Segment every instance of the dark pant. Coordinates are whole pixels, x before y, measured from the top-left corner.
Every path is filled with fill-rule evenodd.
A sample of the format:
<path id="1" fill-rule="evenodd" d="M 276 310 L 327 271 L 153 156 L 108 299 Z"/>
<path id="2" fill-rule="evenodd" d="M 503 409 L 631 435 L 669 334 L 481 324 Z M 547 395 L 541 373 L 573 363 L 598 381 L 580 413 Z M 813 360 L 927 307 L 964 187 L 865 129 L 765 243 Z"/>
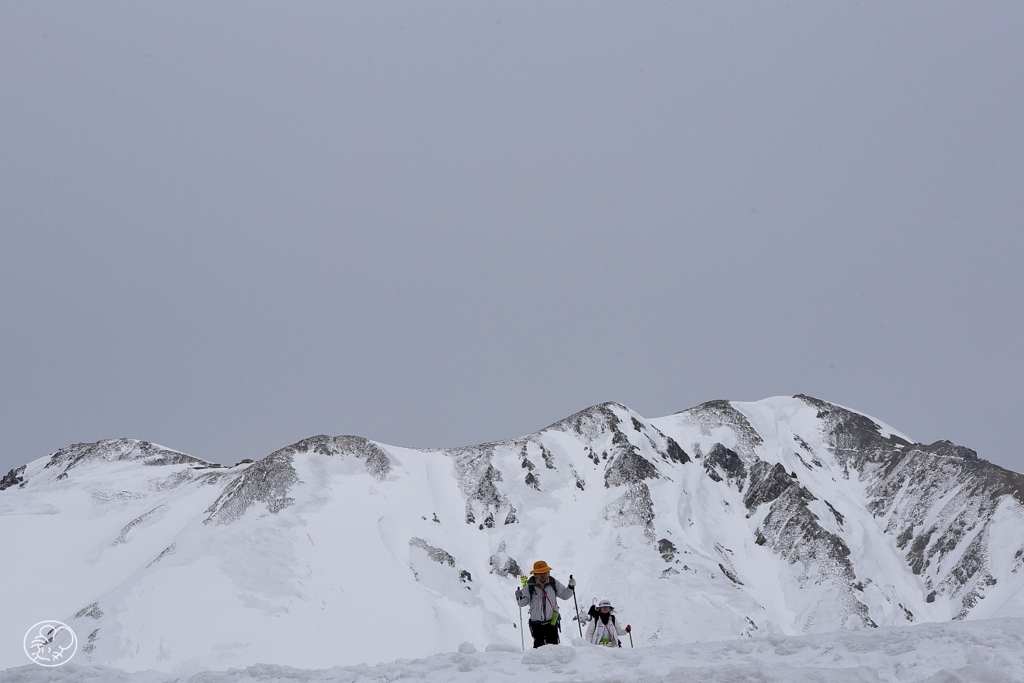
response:
<path id="1" fill-rule="evenodd" d="M 535 621 L 531 620 L 529 623 L 530 630 L 534 640 L 534 648 L 538 648 L 546 644 L 559 644 L 558 627 L 546 621 Z"/>

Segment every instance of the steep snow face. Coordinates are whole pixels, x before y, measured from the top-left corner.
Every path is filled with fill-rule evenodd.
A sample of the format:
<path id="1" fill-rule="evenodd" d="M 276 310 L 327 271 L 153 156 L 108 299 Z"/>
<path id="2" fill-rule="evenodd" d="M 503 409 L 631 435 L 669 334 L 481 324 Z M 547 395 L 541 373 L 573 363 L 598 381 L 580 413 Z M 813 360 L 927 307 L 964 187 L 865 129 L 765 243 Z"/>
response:
<path id="1" fill-rule="evenodd" d="M 520 646 L 519 611 L 512 597 L 519 575 L 537 559 L 547 559 L 559 581 L 576 576 L 581 613 L 597 598 L 608 597 L 643 644 L 689 642 L 1024 614 L 1024 477 L 981 460 L 970 450 L 944 442 L 923 446 L 868 416 L 811 397 L 799 396 L 748 403 L 713 401 L 664 418 L 646 419 L 617 403 L 597 405 L 520 439 L 447 450 L 396 448 L 357 437 L 314 436 L 253 462 L 225 469 L 151 444 L 125 440 L 76 445 L 11 472 L 0 483 L 0 530 L 14 560 L 1 564 L 5 585 L 16 589 L 5 603 L 0 668 L 20 663 L 23 631 L 41 619 L 64 619 L 82 640 L 81 661 L 136 670 L 224 668 L 258 662 L 316 667 L 424 656 L 469 642 Z M 563 622 L 563 638 L 579 629 L 571 618 Z"/>

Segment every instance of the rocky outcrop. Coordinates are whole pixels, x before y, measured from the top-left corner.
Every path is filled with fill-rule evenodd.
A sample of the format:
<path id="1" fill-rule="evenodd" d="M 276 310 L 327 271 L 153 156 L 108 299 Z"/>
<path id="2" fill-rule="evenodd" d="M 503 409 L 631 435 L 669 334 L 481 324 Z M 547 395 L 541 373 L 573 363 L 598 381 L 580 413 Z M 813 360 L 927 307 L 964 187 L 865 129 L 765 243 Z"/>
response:
<path id="1" fill-rule="evenodd" d="M 710 436 L 714 430 L 724 427 L 730 430 L 735 434 L 738 444 L 739 455 L 746 460 L 755 458 L 755 449 L 763 443 L 763 439 L 751 425 L 748 419 L 727 400 L 713 400 L 675 414 L 696 423 L 704 434 Z"/>
<path id="2" fill-rule="evenodd" d="M 891 459 L 892 455 L 910 443 L 897 435 L 882 436 L 881 427 L 869 417 L 813 397 L 801 394 L 794 397 L 817 409 L 817 418 L 821 423 L 821 430 L 829 444 L 829 448 L 837 460 L 846 470 L 847 475 L 850 468 L 861 471 L 872 465 L 883 463 Z"/>
<path id="3" fill-rule="evenodd" d="M 364 462 L 367 472 L 376 479 L 383 481 L 387 477 L 391 467 L 391 461 L 386 452 L 373 442 L 362 437 L 347 435 L 338 436 L 318 435 L 300 441 L 277 452 L 273 455 L 293 455 L 301 453 L 314 453 L 330 457 L 354 457 Z"/>
<path id="4" fill-rule="evenodd" d="M 985 589 L 996 582 L 988 566 L 988 530 L 997 508 L 1007 497 L 1024 504 L 1024 475 L 1012 472 L 980 459 L 973 450 L 943 440 L 927 445 L 909 442 L 895 435 L 883 436 L 880 426 L 868 417 L 815 398 L 797 396 L 815 408 L 834 457 L 848 470 L 856 470 L 861 480 L 868 483 L 868 510 L 884 524 L 885 532 L 895 538 L 897 547 L 904 551 L 907 564 L 911 571 L 923 578 L 930 602 L 938 595 L 946 595 L 960 604 L 955 617 L 963 619 L 985 594 Z"/>
<path id="5" fill-rule="evenodd" d="M 725 481 L 742 491 L 747 475 L 746 467 L 736 452 L 717 442 L 704 458 L 704 468 L 709 477 L 718 482 Z M 750 459 L 754 460 L 753 455 Z"/>
<path id="6" fill-rule="evenodd" d="M 293 462 L 295 455 L 310 453 L 326 457 L 353 458 L 363 461 L 368 474 L 380 481 L 386 480 L 391 468 L 391 461 L 387 453 L 373 442 L 361 437 L 345 435 L 341 436 L 316 435 L 281 449 L 258 461 L 250 462 L 244 471 L 235 478 L 207 511 L 208 516 L 204 522 L 221 524 L 236 521 L 255 503 L 264 503 L 268 512 L 276 513 L 295 502 L 288 492 L 299 481 Z"/>
<path id="7" fill-rule="evenodd" d="M 523 573 L 519 563 L 513 558 L 508 555 L 507 550 L 506 542 L 502 541 L 499 546 L 496 552 L 489 557 L 489 565 L 491 569 L 491 573 L 504 577 L 518 577 Z"/>
<path id="8" fill-rule="evenodd" d="M 26 465 L 23 465 L 17 468 L 11 469 L 0 481 L 0 491 L 16 486 L 21 486 L 23 487 L 26 482 L 24 475 L 26 469 Z"/>
<path id="9" fill-rule="evenodd" d="M 350 546 L 361 544 L 356 577 L 379 569 L 395 585 L 408 582 L 403 596 L 424 620 L 470 608 L 472 618 L 445 622 L 448 631 L 481 616 L 485 632 L 519 640 L 508 618 L 511 591 L 526 564 L 543 557 L 563 576 L 573 572 L 596 595 L 607 590 L 666 640 L 745 637 L 783 631 L 821 631 L 993 614 L 1000 604 L 1016 610 L 1024 589 L 1024 477 L 987 463 L 970 450 L 948 442 L 914 443 L 865 415 L 807 396 L 773 398 L 756 404 L 712 401 L 668 417 L 647 419 L 614 402 L 590 407 L 529 436 L 461 448 L 399 451 L 356 436 L 314 436 L 237 467 L 221 467 L 150 444 L 125 439 L 70 446 L 0 479 L 0 514 L 54 514 L 62 495 L 89 506 L 104 528 L 99 552 L 140 562 L 116 595 L 87 595 L 80 604 L 99 599 L 76 617 L 98 660 L 126 647 L 117 630 L 130 596 L 171 569 L 186 574 L 222 547 L 227 550 L 219 566 L 259 608 L 283 620 L 293 599 L 316 601 L 320 590 L 340 614 L 358 604 L 334 586 L 350 569 Z M 46 487 L 57 478 L 84 473 L 86 463 L 114 463 L 108 484 L 100 467 L 89 466 L 90 481 L 57 483 L 52 506 Z M 403 609 L 382 594 L 382 610 Z M 333 495 L 345 495 L 341 505 L 323 503 Z M 283 586 L 296 593 L 275 603 Z M 275 570 L 264 582 L 262 562 Z"/>
<path id="10" fill-rule="evenodd" d="M 885 530 L 896 538 L 897 546 L 905 551 L 906 562 L 914 573 L 922 576 L 929 591 L 959 599 L 961 606 L 956 614 L 962 619 L 985 593 L 985 587 L 996 583 L 987 564 L 988 546 L 988 528 L 998 507 L 1006 496 L 1019 501 L 1024 477 L 981 460 L 971 450 L 941 441 L 930 445 L 912 444 L 895 451 L 874 472 L 875 477 L 868 489 L 871 496 L 869 510 L 885 522 Z"/>
<path id="11" fill-rule="evenodd" d="M 183 464 L 210 465 L 206 461 L 144 441 L 122 438 L 70 445 L 55 452 L 46 463 L 45 468 L 57 468 L 62 470 L 62 474 L 67 474 L 69 470 L 84 462 L 95 461 L 118 461 L 133 460 L 149 466 L 159 466 Z"/>
<path id="12" fill-rule="evenodd" d="M 539 432 L 539 436 L 550 431 L 562 432 L 572 434 L 580 438 L 585 443 L 598 441 L 604 436 L 616 430 L 620 419 L 613 409 L 617 408 L 624 411 L 629 411 L 626 407 L 618 403 L 606 402 L 580 411 L 549 426 Z"/>
<path id="13" fill-rule="evenodd" d="M 502 520 L 504 524 L 514 523 L 516 519 L 514 510 L 503 493 L 498 489 L 498 483 L 503 481 L 502 473 L 493 461 L 496 448 L 500 445 L 492 443 L 478 446 L 443 451 L 452 458 L 455 469 L 459 487 L 465 498 L 465 523 L 476 524 L 481 529 L 492 528 Z M 529 485 L 529 472 L 527 481 Z"/>
<path id="14" fill-rule="evenodd" d="M 292 486 L 299 481 L 293 465 L 293 454 L 287 449 L 283 449 L 250 465 L 226 487 L 224 491 L 206 511 L 207 515 L 204 524 L 222 524 L 234 522 L 241 518 L 249 508 L 258 503 L 265 504 L 267 511 L 276 514 L 293 503 L 294 499 L 288 495 Z"/>

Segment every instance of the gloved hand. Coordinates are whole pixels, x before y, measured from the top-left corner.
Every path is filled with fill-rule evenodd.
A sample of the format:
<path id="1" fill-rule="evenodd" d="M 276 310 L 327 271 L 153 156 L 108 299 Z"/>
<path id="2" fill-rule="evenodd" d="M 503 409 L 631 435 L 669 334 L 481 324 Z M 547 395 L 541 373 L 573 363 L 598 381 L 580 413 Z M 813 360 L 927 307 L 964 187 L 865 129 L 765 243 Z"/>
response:
<path id="1" fill-rule="evenodd" d="M 523 597 L 523 593 L 520 589 L 516 589 L 515 596 L 517 600 L 521 600 Z"/>
<path id="2" fill-rule="evenodd" d="M 570 589 L 574 589 L 576 584 L 576 582 L 572 575 L 571 574 L 567 585 Z"/>
<path id="3" fill-rule="evenodd" d="M 625 631 L 628 633 L 632 632 L 631 631 L 631 627 L 632 626 L 628 625 L 625 627 Z"/>

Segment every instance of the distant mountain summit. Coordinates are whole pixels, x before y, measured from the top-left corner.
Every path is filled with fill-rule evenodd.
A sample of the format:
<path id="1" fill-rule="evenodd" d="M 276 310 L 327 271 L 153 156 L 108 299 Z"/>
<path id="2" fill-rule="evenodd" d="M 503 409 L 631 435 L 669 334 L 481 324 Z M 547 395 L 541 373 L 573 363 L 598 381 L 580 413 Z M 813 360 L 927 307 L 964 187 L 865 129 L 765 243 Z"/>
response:
<path id="1" fill-rule="evenodd" d="M 947 441 L 921 445 L 867 415 L 801 394 L 749 403 L 712 401 L 666 417 L 647 419 L 616 402 L 593 406 L 523 438 L 452 449 L 403 449 L 352 436 L 313 436 L 258 460 L 226 468 L 146 442 L 124 439 L 71 446 L 9 472 L 0 482 L 0 534 L 7 556 L 0 569 L 5 595 L 0 640 L 17 643 L 29 626 L 44 619 L 64 619 L 79 634 L 82 660 L 128 669 L 189 670 L 266 662 L 311 668 L 413 657 L 454 649 L 463 641 L 520 645 L 519 614 L 512 595 L 524 566 L 545 558 L 560 580 L 576 576 L 581 614 L 595 598 L 608 597 L 632 626 L 639 645 L 853 629 L 917 622 L 1024 615 L 1024 476 L 998 467 Z M 0 668 L 21 664 L 20 652 L 1 651 Z M 564 620 L 563 639 L 577 634 L 576 621 Z"/>

